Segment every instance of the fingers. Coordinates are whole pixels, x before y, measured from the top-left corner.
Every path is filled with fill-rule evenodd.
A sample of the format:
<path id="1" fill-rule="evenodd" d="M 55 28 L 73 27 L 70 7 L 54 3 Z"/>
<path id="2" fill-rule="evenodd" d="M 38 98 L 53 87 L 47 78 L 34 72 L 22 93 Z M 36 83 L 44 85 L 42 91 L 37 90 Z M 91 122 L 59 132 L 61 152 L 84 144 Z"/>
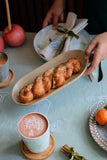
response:
<path id="1" fill-rule="evenodd" d="M 60 17 L 60 22 L 64 22 L 64 18 L 65 16 L 63 11 Z"/>
<path id="2" fill-rule="evenodd" d="M 94 55 L 95 54 L 91 54 L 89 58 L 89 62 L 92 63 Z"/>
<path id="3" fill-rule="evenodd" d="M 45 27 L 49 24 L 52 23 L 53 25 L 53 29 L 56 29 L 56 27 L 58 23 L 59 18 L 61 17 L 63 21 L 64 17 L 64 13 L 63 15 L 62 12 L 63 14 L 64 4 L 63 0 L 59 1 L 55 0 L 55 1 L 50 9 L 47 14 L 43 22 L 42 28 L 43 27 L 44 28 Z"/>
<path id="4" fill-rule="evenodd" d="M 49 12 L 48 12 L 43 22 L 42 28 L 44 28 L 51 22 L 52 16 Z"/>
<path id="5" fill-rule="evenodd" d="M 60 16 L 54 15 L 53 18 L 53 29 L 56 29 L 58 23 L 59 17 Z"/>
<path id="6" fill-rule="evenodd" d="M 88 58 L 91 63 L 89 67 L 87 69 L 83 75 L 83 76 L 91 74 L 97 67 L 100 61 L 99 53 L 99 49 L 97 48 L 98 42 L 96 37 L 92 39 L 89 44 L 85 51 L 85 57 L 87 60 Z M 93 50 L 95 52 L 96 53 L 92 54 Z"/>
<path id="7" fill-rule="evenodd" d="M 45 27 L 49 24 L 52 23 L 53 25 L 53 29 L 56 29 L 58 23 L 59 17 L 58 15 L 53 15 L 50 13 L 48 13 L 45 19 L 44 19 L 42 27 L 44 28 Z"/>
<path id="8" fill-rule="evenodd" d="M 92 52 L 97 46 L 97 41 L 95 37 L 93 40 L 91 40 L 88 46 L 85 51 L 85 58 L 88 59 L 89 59 L 90 56 Z"/>
<path id="9" fill-rule="evenodd" d="M 99 64 L 101 60 L 99 56 L 99 50 L 97 48 L 94 54 L 93 59 L 93 60 L 89 67 L 88 67 L 83 76 L 85 76 L 90 74 L 96 69 Z"/>
<path id="10" fill-rule="evenodd" d="M 107 32 L 100 34 L 94 37 L 90 43 L 89 44 L 85 52 L 86 56 L 85 54 L 85 58 L 91 60 L 91 63 L 90 65 L 85 72 L 84 75 L 88 75 L 92 73 L 97 67 L 101 61 L 105 59 L 107 56 L 107 44 L 106 46 L 107 42 Z M 94 50 L 94 54 L 93 54 L 90 54 L 93 52 Z M 92 55 L 93 55 L 93 59 L 91 59 L 92 57 Z"/>

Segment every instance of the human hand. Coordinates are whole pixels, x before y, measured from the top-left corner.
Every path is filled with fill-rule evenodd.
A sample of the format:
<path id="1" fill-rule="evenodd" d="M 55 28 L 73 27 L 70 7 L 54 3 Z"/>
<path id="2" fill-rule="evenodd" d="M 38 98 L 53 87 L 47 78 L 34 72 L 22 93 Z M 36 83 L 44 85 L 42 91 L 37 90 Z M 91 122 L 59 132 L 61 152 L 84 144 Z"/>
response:
<path id="1" fill-rule="evenodd" d="M 44 28 L 45 27 L 49 24 L 53 24 L 53 29 L 56 29 L 57 24 L 62 12 L 63 12 L 64 8 L 64 1 L 66 0 L 55 0 L 52 6 L 49 10 L 43 22 L 42 28 L 43 27 Z"/>
<path id="2" fill-rule="evenodd" d="M 90 42 L 88 46 L 85 51 L 85 58 L 90 60 L 91 62 L 89 66 L 86 71 L 85 70 L 84 76 L 87 75 L 91 74 L 97 67 L 101 61 L 105 59 L 107 55 L 107 32 L 105 32 L 103 33 L 98 35 L 93 38 Z M 94 51 L 94 54 L 91 53 Z"/>

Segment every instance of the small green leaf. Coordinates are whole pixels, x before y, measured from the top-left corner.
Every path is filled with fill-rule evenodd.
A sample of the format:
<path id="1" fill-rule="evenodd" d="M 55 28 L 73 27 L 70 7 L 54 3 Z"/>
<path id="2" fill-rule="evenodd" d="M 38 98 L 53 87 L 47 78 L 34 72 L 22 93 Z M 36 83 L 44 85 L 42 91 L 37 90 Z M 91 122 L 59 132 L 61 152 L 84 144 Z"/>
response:
<path id="1" fill-rule="evenodd" d="M 107 105 L 105 105 L 104 108 L 105 109 L 107 110 Z"/>

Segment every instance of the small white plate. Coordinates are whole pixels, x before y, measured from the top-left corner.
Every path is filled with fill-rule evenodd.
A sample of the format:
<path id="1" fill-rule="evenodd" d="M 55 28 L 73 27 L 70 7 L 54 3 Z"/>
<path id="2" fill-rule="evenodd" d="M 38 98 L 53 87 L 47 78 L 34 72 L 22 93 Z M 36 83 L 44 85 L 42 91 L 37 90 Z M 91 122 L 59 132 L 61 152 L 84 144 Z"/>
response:
<path id="1" fill-rule="evenodd" d="M 98 103 L 94 105 L 93 109 L 92 109 L 89 121 L 89 126 L 90 132 L 92 136 L 95 141 L 100 147 L 106 151 L 107 151 L 107 125 L 102 126 L 102 125 L 97 124 L 97 123 L 95 119 L 95 115 L 98 110 L 102 108 L 106 105 L 107 105 L 107 101 L 105 100 L 103 101 Z"/>
<path id="2" fill-rule="evenodd" d="M 44 48 L 48 43 L 49 45 L 49 40 L 51 36 L 52 40 L 54 36 L 55 38 L 56 33 L 57 35 L 58 33 L 57 31 L 52 29 L 52 25 L 50 25 L 41 30 L 35 35 L 33 43 L 34 48 L 36 52 L 40 57 L 46 61 L 48 61 L 46 58 L 41 56 L 39 52 L 39 50 Z M 79 49 L 81 50 L 85 50 L 90 41 L 90 37 L 87 31 L 83 30 L 82 31 L 78 33 L 79 37 L 79 39 L 74 38 L 73 37 L 71 46 L 70 50 L 75 50 Z"/>

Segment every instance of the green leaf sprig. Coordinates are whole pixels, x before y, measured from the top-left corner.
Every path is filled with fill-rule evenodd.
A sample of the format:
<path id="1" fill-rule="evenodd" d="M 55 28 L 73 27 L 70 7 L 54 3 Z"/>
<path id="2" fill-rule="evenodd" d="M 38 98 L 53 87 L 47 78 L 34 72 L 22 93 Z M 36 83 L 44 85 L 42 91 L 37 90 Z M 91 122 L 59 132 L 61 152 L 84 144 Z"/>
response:
<path id="1" fill-rule="evenodd" d="M 107 110 L 107 105 L 105 105 L 104 108 L 105 109 Z"/>
<path id="2" fill-rule="evenodd" d="M 77 160 L 84 160 L 86 159 L 82 156 L 80 156 L 76 151 L 75 153 L 75 149 L 72 147 L 69 149 L 64 146 L 63 147 L 62 146 L 63 150 L 71 154 L 69 156 L 70 160 L 74 160 L 75 157 Z"/>

